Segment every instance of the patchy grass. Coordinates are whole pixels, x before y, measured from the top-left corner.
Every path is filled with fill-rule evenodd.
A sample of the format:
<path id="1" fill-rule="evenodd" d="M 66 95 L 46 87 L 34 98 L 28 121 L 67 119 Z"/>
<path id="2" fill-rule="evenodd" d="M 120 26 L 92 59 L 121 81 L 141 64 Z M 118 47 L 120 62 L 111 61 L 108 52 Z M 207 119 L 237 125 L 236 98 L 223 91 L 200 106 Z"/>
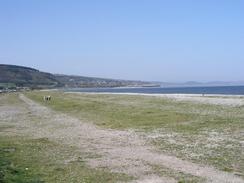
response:
<path id="1" fill-rule="evenodd" d="M 221 170 L 234 173 L 244 177 L 243 139 L 244 123 L 244 106 L 235 107 L 227 106 L 204 104 L 188 102 L 179 102 L 168 99 L 157 97 L 118 95 L 98 94 L 100 95 L 90 94 L 71 94 L 59 92 L 31 92 L 26 95 L 34 100 L 50 107 L 56 110 L 79 118 L 85 121 L 94 123 L 97 125 L 108 128 L 124 129 L 133 128 L 145 132 L 148 139 L 162 151 L 168 154 L 198 163 L 206 164 L 217 168 Z M 44 102 L 42 99 L 43 95 L 50 95 L 53 97 L 51 102 Z"/>
<path id="2" fill-rule="evenodd" d="M 195 117 L 191 114 L 186 114 L 179 111 L 163 110 L 155 106 L 150 105 L 151 101 L 144 97 L 138 98 L 134 96 L 126 96 L 92 95 L 75 95 L 60 93 L 53 93 L 54 96 L 51 102 L 48 103 L 43 101 L 42 98 L 43 93 L 28 93 L 29 97 L 35 100 L 51 107 L 56 110 L 76 116 L 87 121 L 91 121 L 98 125 L 111 128 L 140 128 L 144 129 L 159 128 L 165 126 L 178 124 L 184 121 L 188 121 Z M 167 104 L 167 101 L 162 100 L 161 105 Z M 149 107 L 143 106 L 148 103 Z"/>
<path id="3" fill-rule="evenodd" d="M 3 106 L 9 105 L 9 104 L 13 105 L 17 105 L 21 103 L 21 101 L 19 101 L 18 96 L 18 94 L 16 93 L 10 93 L 6 94 L 0 94 L 0 107 Z"/>
<path id="4" fill-rule="evenodd" d="M 32 92 L 27 94 L 31 98 L 56 110 L 78 117 L 87 121 L 91 121 L 98 125 L 111 128 L 134 128 L 149 129 L 168 128 L 175 131 L 190 133 L 197 133 L 206 128 L 215 129 L 226 129 L 227 126 L 229 130 L 236 130 L 240 128 L 244 128 L 244 124 L 242 122 L 244 119 L 244 107 L 230 107 L 218 106 L 203 104 L 199 104 L 187 102 L 178 102 L 163 98 L 155 97 L 136 96 L 116 95 L 110 95 L 78 94 L 68 94 L 60 92 L 52 92 L 51 94 L 53 98 L 51 102 L 45 102 L 42 100 L 43 96 L 51 93 L 39 92 Z"/>
<path id="5" fill-rule="evenodd" d="M 0 183 L 35 183 L 54 182 L 65 183 L 70 182 L 85 183 L 102 182 L 107 183 L 128 181 L 133 178 L 124 174 L 112 173 L 107 169 L 101 169 L 103 168 L 96 169 L 88 167 L 86 163 L 86 159 L 91 158 L 97 158 L 97 156 L 92 154 L 82 153 L 75 148 L 72 144 L 70 146 L 55 142 L 47 138 L 36 138 L 19 131 L 19 126 L 15 126 L 18 122 L 9 120 L 10 126 L 5 124 L 9 121 L 0 119 Z M 0 110 L 6 108 L 13 106 L 16 107 L 25 107 L 25 105 L 18 99 L 17 94 L 7 94 L 0 97 Z M 1 110 L 0 115 L 1 117 Z"/>
<path id="6" fill-rule="evenodd" d="M 0 138 L 0 182 L 7 183 L 13 182 L 24 183 L 60 182 L 84 182 L 88 183 L 97 182 L 113 182 L 130 180 L 130 178 L 124 175 L 112 173 L 110 173 L 106 170 L 98 169 L 92 169 L 87 167 L 84 160 L 83 156 L 87 156 L 85 154 L 78 157 L 75 150 L 70 147 L 63 146 L 50 141 L 47 138 L 35 139 L 24 138 L 19 136 L 14 137 Z"/>
<path id="7" fill-rule="evenodd" d="M 174 180 L 178 180 L 178 183 L 201 183 L 206 182 L 206 180 L 202 178 L 187 174 L 182 172 L 178 172 L 168 168 L 161 166 L 156 165 L 152 165 L 154 171 L 158 172 L 159 175 L 164 176 L 170 177 L 176 179 Z"/>
<path id="8" fill-rule="evenodd" d="M 230 133 L 229 137 L 220 133 L 216 133 L 214 136 L 210 133 L 206 133 L 199 135 L 187 135 L 178 133 L 173 135 L 157 137 L 151 139 L 151 141 L 154 145 L 158 146 L 161 151 L 166 153 L 172 155 L 176 156 L 182 159 L 190 160 L 197 163 L 203 164 L 207 164 L 215 167 L 223 171 L 230 172 L 237 174 L 243 175 L 244 171 L 244 160 L 242 155 L 243 153 L 243 148 L 240 143 L 240 140 L 232 138 Z"/>

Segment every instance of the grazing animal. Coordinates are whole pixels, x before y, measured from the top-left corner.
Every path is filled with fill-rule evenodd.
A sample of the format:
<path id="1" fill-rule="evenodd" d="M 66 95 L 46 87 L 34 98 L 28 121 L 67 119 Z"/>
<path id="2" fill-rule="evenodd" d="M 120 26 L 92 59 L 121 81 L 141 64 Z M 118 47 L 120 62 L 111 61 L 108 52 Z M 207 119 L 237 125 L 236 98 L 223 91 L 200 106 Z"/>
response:
<path id="1" fill-rule="evenodd" d="M 51 96 L 44 96 L 43 99 L 45 101 L 51 101 Z"/>

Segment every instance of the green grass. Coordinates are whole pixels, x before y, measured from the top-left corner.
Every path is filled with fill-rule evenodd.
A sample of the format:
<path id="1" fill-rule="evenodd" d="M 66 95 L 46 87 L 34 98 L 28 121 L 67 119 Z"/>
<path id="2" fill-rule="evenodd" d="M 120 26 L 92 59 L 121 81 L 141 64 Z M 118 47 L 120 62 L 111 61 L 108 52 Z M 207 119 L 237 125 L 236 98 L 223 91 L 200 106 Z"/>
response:
<path id="1" fill-rule="evenodd" d="M 43 182 L 43 181 L 40 176 L 34 172 L 32 168 L 31 169 L 27 168 L 30 165 L 26 165 L 26 161 L 23 165 L 22 161 L 21 163 L 18 162 L 23 160 L 22 158 L 20 159 L 16 157 L 16 154 L 22 154 L 21 149 L 19 145 L 17 145 L 17 142 L 14 142 L 13 139 L 9 140 L 1 138 L 0 141 L 0 182 L 5 183 L 13 183 L 17 182 L 22 183 Z"/>
<path id="2" fill-rule="evenodd" d="M 83 157 L 88 155 L 81 155 L 76 159 L 72 160 L 72 158 L 77 155 L 74 154 L 75 150 L 71 147 L 63 146 L 59 144 L 52 142 L 45 138 L 37 139 L 33 139 L 25 138 L 18 136 L 13 137 L 0 138 L 0 182 L 3 183 L 30 183 L 53 182 L 82 182 L 86 183 L 101 182 L 113 182 L 130 180 L 130 178 L 124 175 L 120 174 L 110 173 L 106 170 L 100 169 L 92 169 L 87 167 Z M 71 161 L 66 161 L 70 159 Z"/>
<path id="3" fill-rule="evenodd" d="M 201 104 L 196 104 L 184 102 L 175 102 L 165 99 L 152 97 L 113 95 L 95 95 L 65 94 L 60 92 L 50 93 L 53 97 L 52 101 L 47 103 L 42 100 L 42 96 L 49 93 L 39 92 L 32 92 L 27 94 L 31 98 L 58 111 L 64 112 L 86 120 L 91 121 L 98 125 L 110 128 L 119 128 L 123 129 L 128 128 L 154 129 L 161 128 L 168 128 L 178 132 L 196 133 L 205 128 L 217 129 L 225 129 L 227 124 L 230 131 L 231 130 L 235 130 L 240 128 L 244 128 L 244 124 L 242 122 L 244 119 L 244 107 L 236 107 L 234 108 Z"/>
<path id="4" fill-rule="evenodd" d="M 53 98 L 51 102 L 47 103 L 43 102 L 41 93 L 29 93 L 28 96 L 35 100 L 51 107 L 59 111 L 77 116 L 79 118 L 94 122 L 97 126 L 98 125 L 111 128 L 141 128 L 145 129 L 152 128 L 156 128 L 165 126 L 178 124 L 182 122 L 191 120 L 195 115 L 169 110 L 171 109 L 162 110 L 156 106 L 142 107 L 151 101 L 149 101 L 145 98 L 140 98 L 127 96 L 119 96 L 113 97 L 106 95 L 107 96 L 99 95 L 101 96 L 91 95 L 71 95 L 60 93 L 53 93 Z M 161 105 L 165 105 L 167 101 L 162 100 Z M 126 103 L 127 100 L 130 103 Z M 131 103 L 136 102 L 133 104 Z"/>
<path id="5" fill-rule="evenodd" d="M 123 174 L 115 173 L 111 173 L 108 169 L 102 168 L 97 169 L 91 168 L 86 164 L 86 159 L 93 158 L 97 158 L 97 154 L 85 153 L 81 152 L 73 146 L 65 145 L 51 140 L 47 138 L 35 138 L 27 134 L 22 133 L 18 126 L 15 126 L 16 122 L 9 121 L 7 125 L 7 120 L 3 121 L 0 118 L 0 183 L 42 183 L 47 182 L 54 183 L 52 182 L 65 183 L 69 182 L 80 183 L 88 183 L 101 182 L 108 183 L 131 180 L 133 178 Z M 8 94 L 0 96 L 0 107 L 26 107 L 23 102 L 18 99 L 18 94 Z M 34 117 L 29 118 L 35 121 Z M 15 133 L 11 133 L 12 129 Z"/>
<path id="6" fill-rule="evenodd" d="M 139 96 L 91 94 L 71 94 L 59 92 L 29 92 L 27 96 L 40 103 L 56 110 L 76 117 L 85 121 L 94 123 L 102 127 L 106 128 L 127 129 L 131 128 L 151 134 L 162 134 L 167 136 L 154 138 L 150 141 L 162 151 L 167 154 L 198 163 L 206 164 L 217 168 L 224 171 L 232 172 L 244 175 L 244 159 L 241 155 L 243 151 L 241 141 L 243 141 L 244 119 L 244 106 L 236 107 L 185 102 L 178 102 L 163 98 Z M 51 102 L 45 102 L 41 99 L 43 95 L 50 95 L 53 97 Z"/>

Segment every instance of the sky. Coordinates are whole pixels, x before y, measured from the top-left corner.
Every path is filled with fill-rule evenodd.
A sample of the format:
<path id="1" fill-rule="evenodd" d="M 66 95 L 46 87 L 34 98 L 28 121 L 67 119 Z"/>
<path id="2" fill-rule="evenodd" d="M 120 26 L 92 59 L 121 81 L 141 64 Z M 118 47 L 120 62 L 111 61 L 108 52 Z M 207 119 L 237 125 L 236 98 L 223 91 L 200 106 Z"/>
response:
<path id="1" fill-rule="evenodd" d="M 196 81 L 204 82 L 209 81 L 244 81 L 244 0 L 238 0 L 38 0 L 0 0 L 0 64 L 12 64 L 33 67 L 46 72 L 110 78 L 153 81 L 175 82 Z"/>

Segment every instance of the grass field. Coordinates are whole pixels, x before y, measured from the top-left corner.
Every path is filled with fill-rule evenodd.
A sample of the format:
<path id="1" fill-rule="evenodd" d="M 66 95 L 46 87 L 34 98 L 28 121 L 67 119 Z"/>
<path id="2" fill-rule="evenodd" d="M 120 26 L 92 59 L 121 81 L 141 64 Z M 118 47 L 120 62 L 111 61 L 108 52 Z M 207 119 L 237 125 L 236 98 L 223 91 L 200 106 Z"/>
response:
<path id="1" fill-rule="evenodd" d="M 243 143 L 244 117 L 244 106 L 235 107 L 219 105 L 212 105 L 187 102 L 177 102 L 169 99 L 154 97 L 136 96 L 118 95 L 72 94 L 57 92 L 32 92 L 27 94 L 31 98 L 58 111 L 69 114 L 87 122 L 91 122 L 104 128 L 127 129 L 133 129 L 137 131 L 143 132 L 150 142 L 158 147 L 162 151 L 166 153 L 175 155 L 175 156 L 195 162 L 210 165 L 224 171 L 233 172 L 241 176 L 244 175 Z M 42 101 L 42 95 L 53 95 L 53 100 L 49 103 Z"/>
<path id="2" fill-rule="evenodd" d="M 21 133 L 17 118 L 21 121 L 24 116 L 23 114 L 16 114 L 16 116 L 9 116 L 8 119 L 4 119 L 4 117 L 8 111 L 4 112 L 5 108 L 9 110 L 13 107 L 19 107 L 24 108 L 26 107 L 18 98 L 16 94 L 7 94 L 5 95 L 0 95 L 0 163 L 0 183 L 32 183 L 57 182 L 62 183 L 73 182 L 82 183 L 105 182 L 113 182 L 130 180 L 131 177 L 121 174 L 111 173 L 105 169 L 94 169 L 87 167 L 84 157 L 88 156 L 92 156 L 92 154 L 83 154 L 77 151 L 75 147 L 57 143 L 47 138 L 35 138 L 29 134 Z M 38 119 L 32 117 L 31 119 L 38 123 Z M 79 157 L 75 159 L 74 157 Z"/>
<path id="3" fill-rule="evenodd" d="M 0 179 L 0 183 L 17 183 L 31 183 L 54 182 L 85 182 L 89 183 L 98 182 L 112 182 L 124 180 L 129 180 L 125 176 L 109 173 L 105 170 L 96 170 L 86 167 L 84 160 L 82 158 L 69 162 L 64 166 L 63 161 L 64 160 L 72 157 L 71 147 L 67 153 L 67 146 L 61 146 L 52 142 L 47 139 L 30 139 L 16 136 L 15 137 L 0 139 L 0 172 L 1 170 Z"/>
<path id="4" fill-rule="evenodd" d="M 75 94 L 59 92 L 51 92 L 37 91 L 24 93 L 29 98 L 58 112 L 67 114 L 87 123 L 93 123 L 104 129 L 121 130 L 123 131 L 132 130 L 139 134 L 160 152 L 166 154 L 185 160 L 199 164 L 212 166 L 222 171 L 234 173 L 244 179 L 244 137 L 244 106 L 235 107 L 220 105 L 214 105 L 186 102 L 180 102 L 169 99 L 157 97 L 121 95 L 97 94 Z M 18 123 L 28 121 L 41 128 L 48 124 L 48 121 L 43 124 L 38 117 L 31 114 L 27 109 L 25 103 L 19 99 L 18 94 L 5 94 L 0 96 L 0 182 L 6 183 L 11 182 L 35 183 L 50 182 L 125 182 L 134 178 L 121 173 L 113 173 L 106 168 L 92 168 L 87 165 L 86 161 L 88 156 L 96 158 L 96 154 L 87 154 L 78 150 L 76 146 L 64 144 L 48 138 L 37 138 L 23 131 L 23 127 Z M 154 171 L 159 175 L 171 177 L 180 182 L 204 182 L 202 178 L 156 165 L 151 165 Z M 43 101 L 43 95 L 52 95 L 52 102 L 46 102 Z M 16 110 L 21 109 L 22 113 L 15 113 L 12 109 Z M 14 115 L 9 116 L 11 111 Z"/>

